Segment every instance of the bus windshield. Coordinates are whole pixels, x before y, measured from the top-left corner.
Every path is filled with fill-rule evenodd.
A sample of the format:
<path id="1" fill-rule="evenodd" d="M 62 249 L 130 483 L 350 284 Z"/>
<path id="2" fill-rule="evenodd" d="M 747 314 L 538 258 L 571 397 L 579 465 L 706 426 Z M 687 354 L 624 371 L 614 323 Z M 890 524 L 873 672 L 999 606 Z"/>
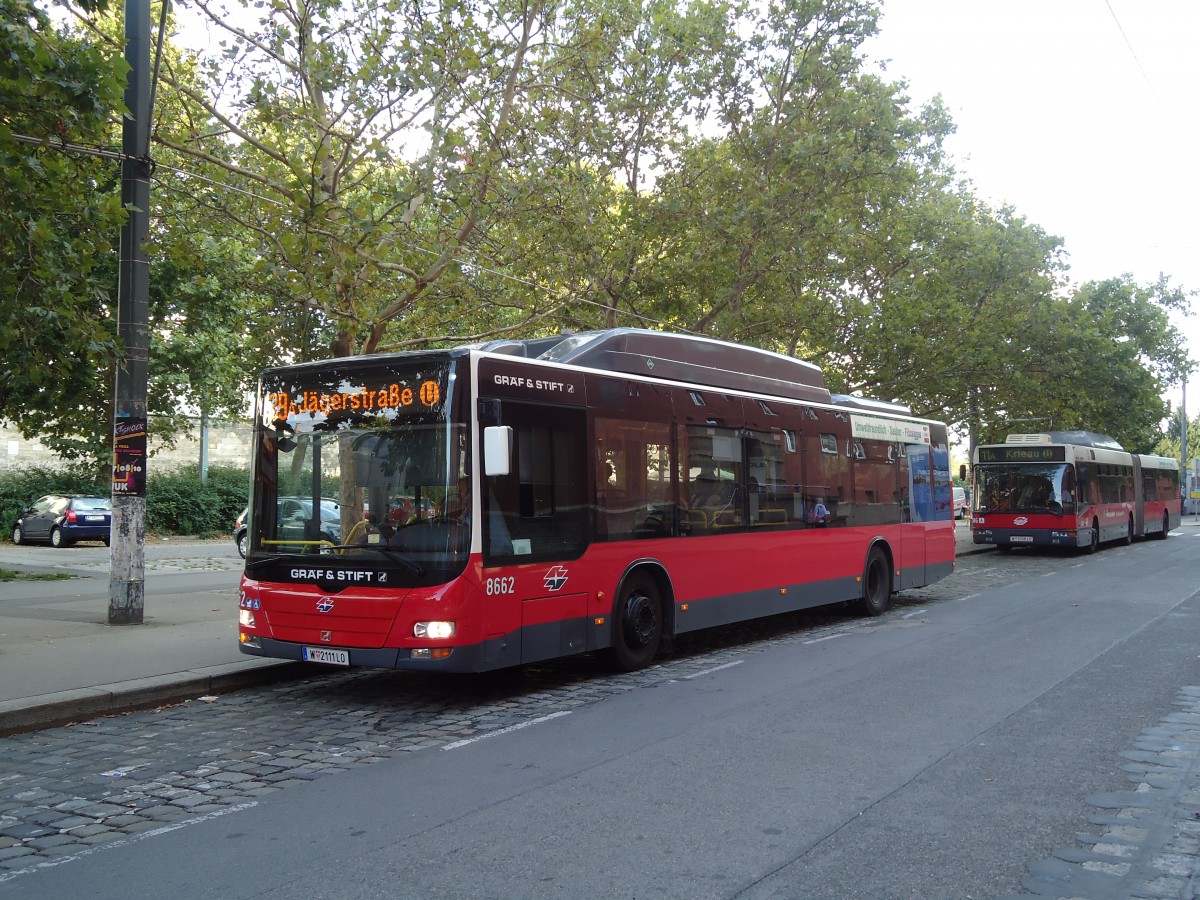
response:
<path id="1" fill-rule="evenodd" d="M 1075 487 L 1073 466 L 1068 463 L 981 465 L 977 467 L 977 491 L 975 511 L 982 514 L 1004 512 L 1074 513 Z"/>
<path id="2" fill-rule="evenodd" d="M 392 586 L 441 583 L 462 571 L 470 545 L 468 478 L 470 463 L 467 425 L 451 416 L 452 360 L 441 354 L 410 357 L 401 362 L 351 361 L 309 372 L 303 368 L 263 374 L 258 401 L 255 466 L 247 569 L 282 561 L 292 566 L 306 558 L 320 557 L 318 572 L 327 573 L 343 565 L 388 570 L 387 583 Z"/>

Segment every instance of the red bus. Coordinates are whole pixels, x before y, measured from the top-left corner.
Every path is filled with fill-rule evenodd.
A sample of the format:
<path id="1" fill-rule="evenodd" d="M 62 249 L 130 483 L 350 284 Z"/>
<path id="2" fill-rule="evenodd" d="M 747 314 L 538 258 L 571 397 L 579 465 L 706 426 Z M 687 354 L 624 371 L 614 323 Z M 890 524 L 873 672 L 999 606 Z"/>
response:
<path id="1" fill-rule="evenodd" d="M 522 341 L 501 341 L 440 351 L 339 359 L 266 370 L 258 389 L 248 552 L 241 586 L 240 647 L 248 654 L 342 665 L 445 671 L 480 671 L 603 649 L 625 670 L 649 665 L 664 638 L 747 619 L 847 600 L 879 616 L 896 590 L 926 585 L 953 571 L 955 551 L 946 427 L 891 404 L 830 394 L 817 367 L 782 355 L 719 341 L 632 328 Z M 337 498 L 343 519 L 336 544 L 313 519 L 283 515 L 280 497 Z"/>
<path id="2" fill-rule="evenodd" d="M 1094 552 L 1101 542 L 1120 540 L 1127 544 L 1137 536 L 1152 535 L 1163 540 L 1180 521 L 1179 464 L 1174 459 L 1128 453 L 1109 437 L 1084 431 L 1008 435 L 1004 444 L 978 446 L 974 456 L 974 504 L 972 526 L 973 542 L 995 544 L 1001 551 L 1024 545 L 1066 546 Z"/>

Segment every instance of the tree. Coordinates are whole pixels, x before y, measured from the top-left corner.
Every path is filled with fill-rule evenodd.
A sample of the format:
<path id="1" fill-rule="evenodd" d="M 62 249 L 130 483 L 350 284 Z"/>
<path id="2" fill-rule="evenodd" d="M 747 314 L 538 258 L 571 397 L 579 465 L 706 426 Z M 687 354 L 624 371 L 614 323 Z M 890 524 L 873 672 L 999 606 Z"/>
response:
<path id="1" fill-rule="evenodd" d="M 57 435 L 66 446 L 79 446 L 69 435 L 85 436 L 98 411 L 87 390 L 99 371 L 108 371 L 117 357 L 117 341 L 110 313 L 113 303 L 116 242 L 124 214 L 121 208 L 118 162 L 91 149 L 106 144 L 121 107 L 126 68 L 123 59 L 111 57 L 100 43 L 53 22 L 43 10 L 29 0 L 0 0 L 0 165 L 0 260 L 0 354 L 6 362 L 0 371 L 0 415 L 14 422 L 24 434 Z M 94 444 L 83 436 L 82 445 L 94 451 Z"/>
<path id="2" fill-rule="evenodd" d="M 434 3 L 299 1 L 269 6 L 253 32 L 239 28 L 221 9 L 202 1 L 200 8 L 229 35 L 224 59 L 206 61 L 202 70 L 211 90 L 202 92 L 170 68 L 165 80 L 193 114 L 177 123 L 160 122 L 155 135 L 164 146 L 224 169 L 228 183 L 247 192 L 236 198 L 224 194 L 212 207 L 254 235 L 262 273 L 279 277 L 288 290 L 291 310 L 314 309 L 333 328 L 332 353 L 371 352 L 382 346 L 389 324 L 428 341 L 431 323 L 447 320 L 421 303 L 433 284 L 454 280 L 460 266 L 487 269 L 485 230 L 513 201 L 498 188 L 504 174 L 537 146 L 542 96 L 553 93 L 560 72 L 581 50 L 581 37 L 566 33 L 561 44 L 546 39 L 557 12 L 546 2 L 482 5 L 465 0 Z M 541 297 L 530 296 L 519 320 L 532 323 L 545 312 Z"/>
<path id="3" fill-rule="evenodd" d="M 1182 449 L 1180 437 L 1180 417 L 1177 413 L 1169 423 L 1168 429 L 1151 452 L 1157 455 L 1172 457 L 1181 461 L 1181 465 L 1185 466 L 1189 465 L 1191 459 L 1200 456 L 1200 417 L 1192 418 L 1187 421 L 1187 459 L 1183 459 Z"/>
<path id="4" fill-rule="evenodd" d="M 1071 327 L 1058 333 L 1060 343 L 1054 358 L 1062 363 L 1056 381 L 1062 391 L 1071 394 L 1076 420 L 1058 427 L 1086 427 L 1106 432 L 1134 452 L 1151 452 L 1163 435 L 1163 424 L 1171 410 L 1162 396 L 1164 386 L 1180 382 L 1190 366 L 1185 340 L 1170 320 L 1171 311 L 1189 312 L 1189 295 L 1162 277 L 1152 285 L 1138 286 L 1129 275 L 1081 285 L 1070 300 Z"/>

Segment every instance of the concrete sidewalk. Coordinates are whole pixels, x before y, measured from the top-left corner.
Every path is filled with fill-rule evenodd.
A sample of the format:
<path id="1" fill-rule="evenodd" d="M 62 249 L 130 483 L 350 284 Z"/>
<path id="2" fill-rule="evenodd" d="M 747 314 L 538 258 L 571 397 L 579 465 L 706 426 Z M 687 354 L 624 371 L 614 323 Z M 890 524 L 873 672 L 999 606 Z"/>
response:
<path id="1" fill-rule="evenodd" d="M 244 656 L 237 648 L 237 598 L 241 561 L 225 544 L 176 541 L 167 556 L 159 546 L 147 551 L 143 625 L 108 626 L 109 573 L 106 547 L 80 545 L 65 551 L 48 548 L 5 548 L 0 566 L 20 573 L 70 575 L 70 580 L 0 582 L 0 736 L 141 708 L 173 703 L 313 671 L 301 664 Z M 213 558 L 204 556 L 206 549 L 220 552 Z"/>
<path id="2" fill-rule="evenodd" d="M 217 544 L 218 558 L 196 557 L 194 563 L 172 556 L 148 557 L 143 625 L 108 626 L 107 622 L 109 578 L 106 550 L 83 555 L 37 547 L 33 555 L 0 557 L 0 567 L 26 573 L 62 571 L 75 577 L 68 581 L 19 581 L 0 583 L 0 736 L 136 709 L 164 705 L 314 672 L 314 666 L 245 656 L 237 648 L 237 595 L 241 561 L 227 546 Z M 960 521 L 956 528 L 959 554 L 991 549 L 971 544 L 969 527 Z M 203 550 L 179 541 L 173 548 Z"/>

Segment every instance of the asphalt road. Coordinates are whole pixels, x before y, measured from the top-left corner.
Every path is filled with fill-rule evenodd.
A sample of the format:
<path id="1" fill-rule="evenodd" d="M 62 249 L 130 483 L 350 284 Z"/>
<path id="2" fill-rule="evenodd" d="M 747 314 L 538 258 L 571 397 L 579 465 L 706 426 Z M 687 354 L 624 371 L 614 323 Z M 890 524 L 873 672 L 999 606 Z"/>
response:
<path id="1" fill-rule="evenodd" d="M 1200 628 L 1194 537 L 1177 537 L 1083 557 L 989 552 L 962 558 L 955 576 L 906 596 L 881 620 L 858 619 L 831 609 L 681 639 L 671 657 L 645 672 L 613 676 L 588 657 L 477 678 L 432 679 L 405 674 L 354 671 L 0 740 L 0 897 L 357 898 L 383 897 L 992 898 L 1043 888 L 1044 897 L 1187 896 L 1200 846 L 1183 853 L 1200 798 L 1183 732 L 1192 729 L 1200 746 L 1200 674 L 1195 651 Z M 1163 788 L 1173 767 L 1178 787 Z"/>

